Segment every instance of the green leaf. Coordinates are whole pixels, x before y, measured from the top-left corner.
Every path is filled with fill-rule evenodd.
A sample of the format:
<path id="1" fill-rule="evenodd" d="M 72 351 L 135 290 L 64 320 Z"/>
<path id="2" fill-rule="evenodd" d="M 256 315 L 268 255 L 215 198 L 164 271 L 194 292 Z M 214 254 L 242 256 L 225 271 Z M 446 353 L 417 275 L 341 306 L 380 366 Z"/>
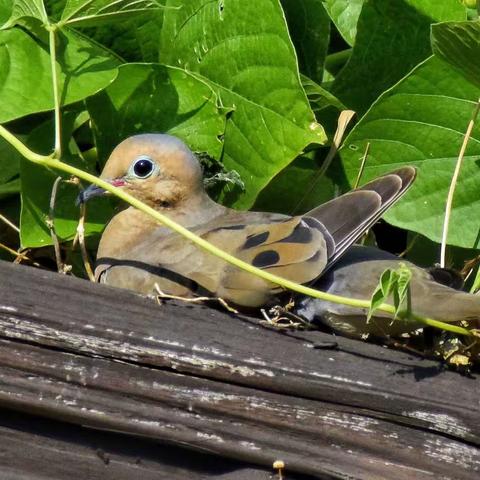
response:
<path id="1" fill-rule="evenodd" d="M 3 29 L 8 29 L 22 22 L 23 20 L 32 18 L 38 20 L 43 23 L 48 23 L 48 19 L 43 0 L 14 0 L 10 17 L 0 28 Z"/>
<path id="2" fill-rule="evenodd" d="M 19 173 L 19 162 L 21 156 L 18 151 L 14 148 L 2 138 L 0 141 L 0 184 L 6 183 Z"/>
<path id="3" fill-rule="evenodd" d="M 412 277 L 412 272 L 404 263 L 400 263 L 396 271 L 396 282 L 394 292 L 394 304 L 395 308 L 394 319 L 396 319 L 401 310 L 410 311 L 410 284 Z"/>
<path id="4" fill-rule="evenodd" d="M 259 193 L 275 175 L 299 155 L 309 143 L 324 143 L 325 135 L 321 126 L 316 122 L 300 83 L 295 54 L 287 29 L 282 11 L 277 0 L 260 0 L 256 2 L 247 2 L 236 0 L 214 2 L 207 0 L 193 0 L 188 3 L 172 0 L 166 4 L 176 6 L 184 4 L 180 10 L 165 10 L 162 33 L 161 56 L 163 63 L 177 66 L 193 74 L 212 88 L 218 96 L 218 104 L 231 111 L 227 120 L 224 141 L 223 161 L 227 169 L 238 171 L 247 188 L 244 193 L 235 191 L 227 195 L 223 202 L 242 208 L 250 207 Z"/>
<path id="5" fill-rule="evenodd" d="M 323 67 L 330 37 L 330 20 L 322 4 L 322 0 L 280 0 L 286 17 L 290 35 L 296 50 L 300 71 L 317 82 L 321 82 L 323 75 Z"/>
<path id="6" fill-rule="evenodd" d="M 411 74 L 382 96 L 348 135 L 340 152 L 346 175 L 351 183 L 355 181 L 362 156 L 368 142 L 371 144 L 362 182 L 404 165 L 417 166 L 418 174 L 413 186 L 401 201 L 386 214 L 386 220 L 397 226 L 418 232 L 436 242 L 441 241 L 445 204 L 452 176 L 465 132 L 480 93 L 480 89 L 438 58 L 432 57 L 415 69 Z M 467 248 L 478 247 L 478 223 L 474 220 L 480 216 L 480 171 L 478 167 L 480 156 L 480 125 L 476 124 L 465 156 L 454 199 L 449 232 L 448 243 Z"/>
<path id="7" fill-rule="evenodd" d="M 305 91 L 311 107 L 314 112 L 317 119 L 323 123 L 323 117 L 325 114 L 325 110 L 329 109 L 334 111 L 335 117 L 335 124 L 338 117 L 339 112 L 346 109 L 345 105 L 327 90 L 323 88 L 314 81 L 303 75 L 301 76 L 302 85 Z"/>
<path id="8" fill-rule="evenodd" d="M 354 46 L 357 29 L 357 22 L 365 0 L 325 0 L 323 3 L 330 17 L 342 36 L 349 45 Z"/>
<path id="9" fill-rule="evenodd" d="M 96 139 L 99 158 L 105 160 L 115 146 L 128 136 L 139 133 L 150 132 L 167 132 L 182 138 L 195 151 L 205 152 L 215 158 L 220 158 L 222 144 L 219 138 L 223 133 L 225 128 L 224 114 L 220 113 L 215 103 L 215 97 L 210 88 L 189 74 L 177 68 L 167 67 L 156 64 L 127 64 L 120 67 L 117 79 L 105 90 L 87 101 L 87 105 L 92 119 Z"/>
<path id="10" fill-rule="evenodd" d="M 163 8 L 162 2 L 155 0 L 117 0 L 113 1 L 109 0 L 68 0 L 62 15 L 59 25 L 89 26 L 107 22 L 129 19 L 134 15 L 143 14 L 146 12 L 153 12 Z"/>
<path id="11" fill-rule="evenodd" d="M 343 110 L 346 109 L 345 105 L 327 90 L 322 87 L 313 80 L 301 74 L 302 85 L 306 93 L 313 110 L 316 113 L 320 113 L 324 109 L 330 107 L 334 107 L 339 110 Z"/>
<path id="12" fill-rule="evenodd" d="M 86 29 L 86 33 L 93 39 L 116 53 L 129 62 L 157 62 L 159 57 L 159 41 L 163 17 L 163 10 L 157 10 L 146 14 L 140 15 L 136 15 L 123 21 Z"/>
<path id="13" fill-rule="evenodd" d="M 371 318 L 375 312 L 381 304 L 386 302 L 392 291 L 392 288 L 396 278 L 394 270 L 388 269 L 382 273 L 377 286 L 371 297 L 371 302 L 369 310 L 367 314 L 367 322 L 371 321 Z"/>
<path id="14" fill-rule="evenodd" d="M 410 306 L 410 283 L 412 276 L 412 272 L 404 263 L 400 263 L 398 269 L 388 269 L 383 272 L 381 276 L 378 284 L 371 298 L 371 304 L 367 316 L 367 323 L 382 303 L 386 303 L 390 297 L 393 297 L 393 302 L 395 310 L 393 319 L 396 319 L 401 311 L 409 312 Z"/>
<path id="15" fill-rule="evenodd" d="M 449 22 L 432 25 L 432 47 L 435 54 L 452 65 L 462 73 L 468 79 L 480 87 L 480 21 L 472 22 Z"/>
<path id="16" fill-rule="evenodd" d="M 0 111 L 0 123 L 4 123 L 30 114 L 50 110 L 54 108 L 50 59 L 47 47 L 20 29 L 0 31 L 0 88 L 2 92 L 2 107 Z M 114 59 L 104 50 L 88 41 L 72 31 L 67 31 L 59 37 L 58 58 L 58 68 L 61 91 L 62 104 L 66 105 L 83 99 L 106 87 L 116 77 L 118 61 Z"/>
<path id="17" fill-rule="evenodd" d="M 328 149 L 324 148 L 318 152 L 312 151 L 298 157 L 276 176 L 259 195 L 252 210 L 259 211 L 268 211 L 289 214 L 302 213 L 330 200 L 338 194 L 337 184 L 338 180 L 327 175 L 317 180 L 317 174 L 320 168 L 321 161 L 316 157 L 325 156 Z M 312 184 L 316 180 L 314 187 L 305 200 L 301 201 Z"/>
<path id="18" fill-rule="evenodd" d="M 0 0 L 0 25 L 4 25 L 10 17 L 12 12 L 13 4 L 14 0 Z"/>
<path id="19" fill-rule="evenodd" d="M 336 77 L 331 91 L 346 105 L 362 115 L 380 94 L 397 82 L 415 66 L 431 54 L 430 37 L 430 26 L 432 22 L 447 20 L 465 20 L 465 8 L 456 0 L 445 0 L 441 2 L 434 0 L 370 0 L 364 4 L 357 26 L 358 30 L 352 54 L 346 66 Z"/>
<path id="20" fill-rule="evenodd" d="M 0 198 L 2 199 L 9 196 L 17 194 L 20 192 L 20 180 L 19 178 L 15 178 L 7 183 L 1 184 L 0 187 Z"/>
<path id="21" fill-rule="evenodd" d="M 22 158 L 20 169 L 22 205 L 20 223 L 20 237 L 22 248 L 47 246 L 52 243 L 49 229 L 47 225 L 47 218 L 52 188 L 55 180 L 59 174 Z M 54 222 L 57 235 L 60 241 L 70 240 L 74 238 L 79 217 L 79 208 L 74 204 L 79 191 L 77 186 L 62 182 L 59 186 L 55 206 L 55 215 Z M 94 173 L 93 166 L 76 155 L 76 150 L 70 140 L 77 113 L 71 112 L 63 116 L 63 148 L 64 156 L 63 160 L 75 166 Z M 93 199 L 93 204 L 88 206 L 87 222 L 85 228 L 85 235 L 98 234 L 103 230 L 105 224 L 112 214 L 112 209 L 106 199 Z M 50 121 L 33 130 L 28 141 L 29 146 L 36 151 L 44 154 L 51 151 L 51 146 L 54 137 L 53 122 Z"/>

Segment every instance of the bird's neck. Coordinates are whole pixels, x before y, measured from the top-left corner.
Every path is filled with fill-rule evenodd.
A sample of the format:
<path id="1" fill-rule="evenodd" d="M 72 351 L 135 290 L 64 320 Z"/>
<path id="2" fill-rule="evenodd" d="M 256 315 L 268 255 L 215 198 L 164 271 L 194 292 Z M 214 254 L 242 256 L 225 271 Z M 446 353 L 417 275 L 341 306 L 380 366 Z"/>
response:
<path id="1" fill-rule="evenodd" d="M 102 236 L 98 252 L 98 257 L 122 258 L 122 254 L 131 250 L 134 246 L 139 244 L 148 234 L 157 229 L 165 229 L 165 235 L 171 234 L 171 230 L 162 226 L 152 217 L 133 207 L 129 207 L 115 215 L 108 224 Z M 208 222 L 219 216 L 223 215 L 227 209 L 213 201 L 205 193 L 201 192 L 174 207 L 164 207 L 160 205 L 155 205 L 155 210 L 183 226 L 190 229 Z"/>

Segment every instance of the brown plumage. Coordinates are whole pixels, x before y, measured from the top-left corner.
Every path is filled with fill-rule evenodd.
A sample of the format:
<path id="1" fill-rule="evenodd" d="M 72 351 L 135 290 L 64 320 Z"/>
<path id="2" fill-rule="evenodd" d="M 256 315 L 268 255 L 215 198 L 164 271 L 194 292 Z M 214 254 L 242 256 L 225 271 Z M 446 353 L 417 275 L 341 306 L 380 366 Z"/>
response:
<path id="1" fill-rule="evenodd" d="M 201 167 L 192 152 L 179 140 L 169 135 L 147 134 L 128 138 L 115 148 L 106 164 L 101 177 L 120 187 L 208 241 L 235 256 L 257 267 L 299 283 L 311 283 L 326 269 L 405 192 L 415 178 L 415 169 L 406 167 L 379 178 L 359 189 L 337 198 L 301 216 L 290 217 L 274 213 L 240 212 L 221 206 L 209 198 L 204 189 Z M 156 282 L 165 293 L 184 296 L 203 294 L 218 296 L 239 306 L 254 307 L 266 304 L 282 291 L 279 287 L 241 270 L 198 248 L 194 244 L 157 223 L 145 214 L 130 206 L 113 216 L 102 236 L 97 256 L 96 279 L 104 283 L 144 293 L 151 293 Z M 82 194 L 82 202 L 104 191 L 93 185 Z"/>

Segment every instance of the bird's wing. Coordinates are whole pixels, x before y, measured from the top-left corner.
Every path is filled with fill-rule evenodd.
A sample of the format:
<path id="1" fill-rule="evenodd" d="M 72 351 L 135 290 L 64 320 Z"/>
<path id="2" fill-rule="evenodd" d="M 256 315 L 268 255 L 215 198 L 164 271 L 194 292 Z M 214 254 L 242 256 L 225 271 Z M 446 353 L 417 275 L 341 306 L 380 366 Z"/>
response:
<path id="1" fill-rule="evenodd" d="M 347 248 L 360 238 L 362 234 L 374 224 L 386 210 L 404 194 L 414 181 L 416 174 L 415 167 L 404 167 L 378 178 L 355 190 L 334 199 L 306 213 L 305 217 L 313 217 L 322 223 L 331 235 L 335 245 L 333 254 L 329 258 L 327 268 L 337 261 Z"/>
<path id="2" fill-rule="evenodd" d="M 218 226 L 204 232 L 201 236 L 213 244 L 230 253 L 244 262 L 266 271 L 299 283 L 306 283 L 317 277 L 325 266 L 328 256 L 328 250 L 332 248 L 331 240 L 324 236 L 322 227 L 316 222 L 306 222 L 300 217 L 290 217 L 281 221 L 269 222 L 268 214 L 253 214 L 255 222 L 261 222 L 263 217 L 266 223 L 250 223 L 239 225 Z M 262 304 L 273 292 L 280 291 L 280 288 L 230 264 L 224 263 L 219 265 L 217 294 L 240 305 L 255 306 Z"/>

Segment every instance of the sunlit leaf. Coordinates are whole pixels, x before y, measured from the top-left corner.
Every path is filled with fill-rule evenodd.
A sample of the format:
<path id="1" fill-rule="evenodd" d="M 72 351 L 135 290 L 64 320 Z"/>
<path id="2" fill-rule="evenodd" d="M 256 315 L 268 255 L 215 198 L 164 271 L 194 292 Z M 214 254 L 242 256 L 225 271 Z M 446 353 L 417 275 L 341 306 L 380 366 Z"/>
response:
<path id="1" fill-rule="evenodd" d="M 166 6 L 182 6 L 180 10 L 166 9 L 162 31 L 161 58 L 164 63 L 182 68 L 210 86 L 217 96 L 219 105 L 232 112 L 228 115 L 224 139 L 223 162 L 228 170 L 237 170 L 246 186 L 246 192 L 233 191 L 224 198 L 225 202 L 243 208 L 250 207 L 259 193 L 275 175 L 300 154 L 309 143 L 322 143 L 326 140 L 323 128 L 316 122 L 300 83 L 295 54 L 286 26 L 283 12 L 277 0 L 261 0 L 254 2 L 239 0 L 212 2 L 208 0 L 193 0 L 187 3 L 176 0 L 170 0 Z"/>
<path id="2" fill-rule="evenodd" d="M 0 28 L 5 29 L 10 28 L 19 23 L 24 19 L 32 18 L 40 21 L 43 23 L 48 23 L 48 19 L 43 0 L 14 0 L 10 17 Z"/>
<path id="3" fill-rule="evenodd" d="M 155 0 L 68 0 L 60 21 L 60 25 L 91 26 L 106 22 L 110 22 L 120 20 L 131 19 L 133 15 L 141 14 L 154 11 L 163 8 L 162 2 Z"/>

